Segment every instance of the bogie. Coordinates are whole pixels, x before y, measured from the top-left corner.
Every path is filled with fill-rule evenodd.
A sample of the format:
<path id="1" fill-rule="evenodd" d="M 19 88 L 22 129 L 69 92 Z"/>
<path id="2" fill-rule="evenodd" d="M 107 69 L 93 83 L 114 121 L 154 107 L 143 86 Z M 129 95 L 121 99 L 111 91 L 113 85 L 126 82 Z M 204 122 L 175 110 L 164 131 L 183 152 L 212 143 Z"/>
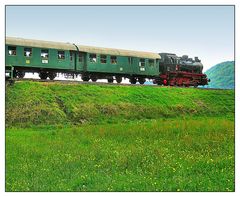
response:
<path id="1" fill-rule="evenodd" d="M 108 80 L 108 83 L 113 83 L 114 80 L 112 76 L 111 78 L 106 79 Z"/>
<path id="2" fill-rule="evenodd" d="M 118 77 L 117 75 L 116 80 L 116 82 L 119 83 L 123 82 L 122 81 L 122 77 Z"/>
<path id="3" fill-rule="evenodd" d="M 91 77 L 92 82 L 96 82 L 98 78 L 96 78 L 98 77 L 94 75 L 92 76 Z"/>
<path id="4" fill-rule="evenodd" d="M 130 83 L 132 84 L 136 84 L 137 80 L 135 77 L 131 77 L 129 80 Z"/>
<path id="5" fill-rule="evenodd" d="M 81 76 L 82 80 L 86 82 L 90 80 L 90 77 L 87 75 L 82 74 L 84 75 Z"/>
<path id="6" fill-rule="evenodd" d="M 54 79 L 57 75 L 57 74 L 53 72 L 49 72 L 48 75 L 48 76 L 50 80 L 54 80 Z"/>
<path id="7" fill-rule="evenodd" d="M 40 79 L 45 80 L 46 80 L 48 76 L 47 72 L 41 71 L 39 74 Z"/>
<path id="8" fill-rule="evenodd" d="M 17 73 L 17 77 L 21 79 L 22 78 L 24 78 L 25 74 L 26 73 L 22 71 L 18 71 Z"/>
<path id="9" fill-rule="evenodd" d="M 138 78 L 138 82 L 141 84 L 144 84 L 146 80 L 144 79 L 146 78 Z"/>

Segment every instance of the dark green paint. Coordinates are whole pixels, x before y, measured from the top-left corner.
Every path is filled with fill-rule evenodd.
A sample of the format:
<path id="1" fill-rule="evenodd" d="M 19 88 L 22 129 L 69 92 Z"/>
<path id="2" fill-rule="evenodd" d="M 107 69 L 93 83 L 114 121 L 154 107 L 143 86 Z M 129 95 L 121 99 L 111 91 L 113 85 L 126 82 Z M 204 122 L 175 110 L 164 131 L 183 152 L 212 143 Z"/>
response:
<path id="1" fill-rule="evenodd" d="M 76 47 L 76 51 L 72 51 L 72 59 L 70 56 L 71 52 L 67 50 L 49 49 L 45 49 L 48 50 L 48 59 L 41 58 L 41 48 L 32 47 L 32 56 L 28 57 L 24 57 L 24 46 L 16 46 L 16 55 L 8 55 L 8 45 L 6 45 L 6 66 L 37 68 L 40 69 L 55 69 L 67 71 L 77 71 L 78 73 L 87 72 L 91 73 L 92 72 L 112 74 L 134 75 L 149 76 L 159 76 L 159 71 L 158 67 L 159 63 L 159 60 L 154 59 L 154 66 L 150 66 L 148 59 L 145 59 L 145 66 L 140 68 L 139 64 L 140 58 L 135 57 L 117 56 L 117 63 L 112 65 L 111 60 L 111 55 L 106 55 L 106 63 L 101 63 L 100 58 L 101 54 L 97 54 L 97 61 L 94 63 L 89 61 L 89 57 L 90 53 L 82 53 L 83 55 L 82 61 L 79 61 L 79 52 Z M 58 59 L 58 51 L 65 51 L 65 59 Z M 31 48 L 30 46 L 26 48 Z M 131 61 L 128 59 L 131 58 Z"/>

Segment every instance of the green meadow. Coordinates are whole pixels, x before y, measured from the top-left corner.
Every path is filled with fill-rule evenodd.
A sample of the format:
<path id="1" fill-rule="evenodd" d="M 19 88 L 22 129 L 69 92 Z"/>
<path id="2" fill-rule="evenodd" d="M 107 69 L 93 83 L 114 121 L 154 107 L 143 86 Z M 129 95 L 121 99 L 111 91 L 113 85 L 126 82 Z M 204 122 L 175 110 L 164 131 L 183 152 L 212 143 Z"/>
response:
<path id="1" fill-rule="evenodd" d="M 26 82 L 18 82 L 6 88 L 6 191 L 234 191 L 234 139 L 234 90 L 206 90 L 190 88 L 180 88 L 141 86 L 125 86 L 73 84 Z"/>

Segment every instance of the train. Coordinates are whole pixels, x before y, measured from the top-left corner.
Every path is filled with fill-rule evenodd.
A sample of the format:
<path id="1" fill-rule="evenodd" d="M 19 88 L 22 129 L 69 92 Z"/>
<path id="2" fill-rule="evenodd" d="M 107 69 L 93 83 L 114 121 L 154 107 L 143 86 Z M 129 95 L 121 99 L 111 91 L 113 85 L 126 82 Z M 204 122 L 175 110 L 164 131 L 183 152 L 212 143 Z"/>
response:
<path id="1" fill-rule="evenodd" d="M 172 53 L 158 53 L 119 49 L 98 47 L 88 46 L 71 43 L 58 42 L 39 40 L 11 37 L 6 37 L 5 44 L 5 74 L 7 78 L 15 79 L 16 78 L 24 78 L 25 74 L 29 72 L 39 74 L 39 78 L 43 80 L 54 80 L 59 73 L 64 74 L 64 76 L 76 77 L 80 76 L 83 81 L 91 81 L 95 82 L 100 79 L 107 79 L 108 83 L 113 83 L 115 79 L 116 83 L 121 83 L 123 78 L 128 79 L 131 84 L 135 84 L 138 82 L 143 85 L 147 80 L 151 80 L 154 84 L 168 86 L 183 86 L 187 87 L 192 86 L 196 87 L 200 86 L 208 85 L 209 80 L 206 75 L 202 73 L 203 65 L 198 57 L 190 58 L 186 55 L 180 57 Z"/>

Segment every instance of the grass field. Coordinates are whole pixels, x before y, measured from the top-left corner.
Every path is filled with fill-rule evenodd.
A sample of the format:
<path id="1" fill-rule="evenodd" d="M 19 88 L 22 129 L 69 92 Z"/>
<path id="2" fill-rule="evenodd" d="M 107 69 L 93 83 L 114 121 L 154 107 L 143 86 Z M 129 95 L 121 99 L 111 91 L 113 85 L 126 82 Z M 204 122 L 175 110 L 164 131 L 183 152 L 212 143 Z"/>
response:
<path id="1" fill-rule="evenodd" d="M 226 91 L 212 91 L 193 89 L 143 87 L 126 87 L 83 85 L 72 85 L 29 83 L 23 82 L 7 88 L 6 101 L 6 191 L 234 191 L 234 92 L 230 90 Z"/>

